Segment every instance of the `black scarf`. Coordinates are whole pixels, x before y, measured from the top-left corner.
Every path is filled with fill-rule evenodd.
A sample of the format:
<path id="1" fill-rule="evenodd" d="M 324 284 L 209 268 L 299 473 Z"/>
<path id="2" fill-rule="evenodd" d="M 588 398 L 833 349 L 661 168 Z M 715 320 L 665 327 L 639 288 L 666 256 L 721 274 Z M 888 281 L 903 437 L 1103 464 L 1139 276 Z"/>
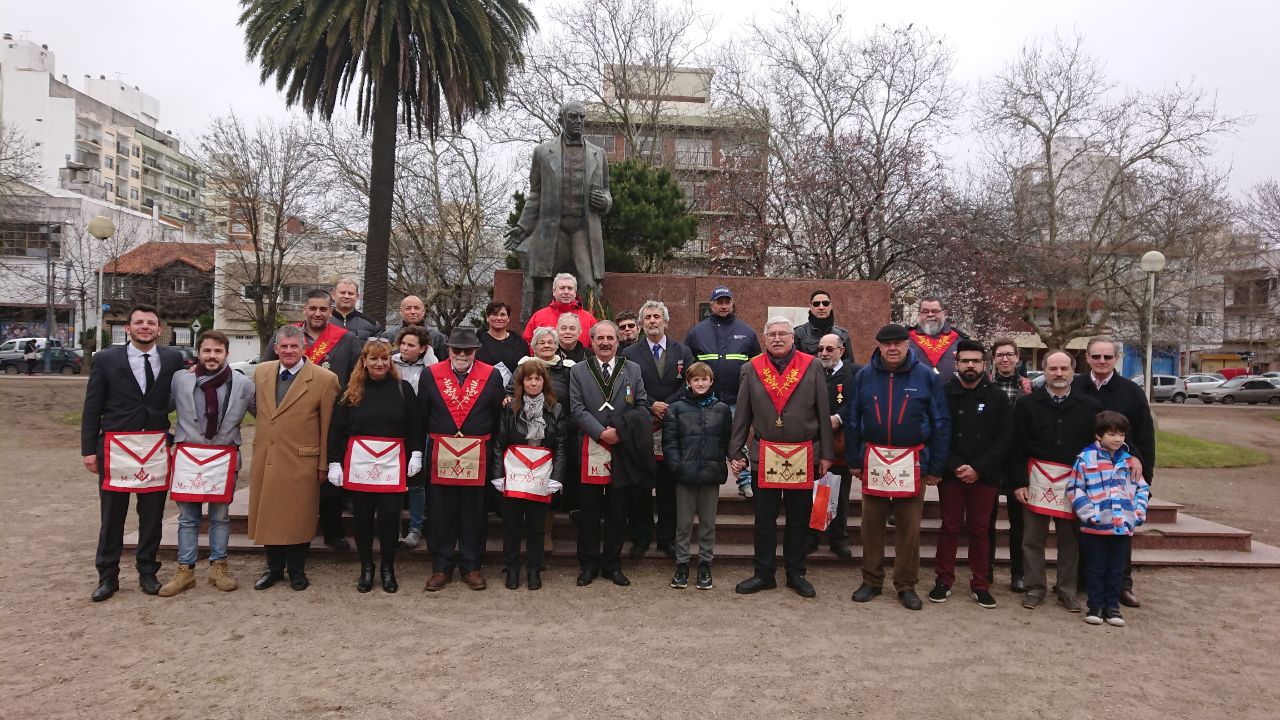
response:
<path id="1" fill-rule="evenodd" d="M 224 364 L 221 369 L 211 375 L 202 364 L 197 366 L 196 379 L 197 387 L 203 391 L 205 400 L 205 438 L 210 439 L 214 438 L 217 434 L 221 416 L 218 404 L 217 390 L 231 378 L 232 370 L 228 364 Z"/>
<path id="2" fill-rule="evenodd" d="M 820 319 L 814 316 L 812 312 L 808 312 L 808 320 L 811 327 L 820 333 L 818 336 L 820 339 L 822 335 L 831 333 L 835 321 L 834 310 L 826 319 Z"/>

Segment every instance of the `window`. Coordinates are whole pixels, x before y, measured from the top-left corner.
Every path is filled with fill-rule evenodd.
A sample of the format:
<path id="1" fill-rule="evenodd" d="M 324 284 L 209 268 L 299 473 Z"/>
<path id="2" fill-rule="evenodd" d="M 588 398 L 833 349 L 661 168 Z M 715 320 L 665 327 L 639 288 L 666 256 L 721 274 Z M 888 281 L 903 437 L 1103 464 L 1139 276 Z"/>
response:
<path id="1" fill-rule="evenodd" d="M 141 153 L 140 151 L 140 147 L 136 146 L 135 145 L 132 149 L 132 155 L 135 157 L 140 157 Z"/>
<path id="2" fill-rule="evenodd" d="M 108 169 L 114 169 L 115 165 L 114 164 L 114 158 L 111 156 L 106 156 L 104 160 L 105 164 Z"/>
<path id="3" fill-rule="evenodd" d="M 130 172 L 130 176 L 135 179 L 140 178 L 140 174 L 138 170 L 136 169 L 131 169 Z"/>
<path id="4" fill-rule="evenodd" d="M 287 285 L 282 288 L 282 301 L 289 303 L 305 303 L 308 292 L 313 288 L 306 285 Z"/>
<path id="5" fill-rule="evenodd" d="M 265 296 L 268 290 L 267 286 L 261 285 L 248 284 L 242 287 L 242 297 L 247 300 L 255 300 Z"/>
<path id="6" fill-rule="evenodd" d="M 175 294 L 186 294 L 191 292 L 193 283 L 192 284 L 191 279 L 185 276 L 177 276 L 172 278 L 172 289 Z"/>
<path id="7" fill-rule="evenodd" d="M 128 297 L 130 285 L 130 280 L 129 276 L 117 275 L 111 275 L 106 278 L 107 292 L 109 298 L 124 298 Z"/>
<path id="8" fill-rule="evenodd" d="M 636 143 L 632 148 L 631 157 L 638 157 L 651 162 L 661 158 L 660 146 L 653 136 L 637 136 Z"/>
<path id="9" fill-rule="evenodd" d="M 240 234 L 248 232 L 247 227 L 244 223 L 235 222 L 231 224 L 230 228 L 232 233 L 236 233 Z"/>
<path id="10" fill-rule="evenodd" d="M 701 167 L 710 167 L 712 163 L 712 153 L 713 141 L 708 138 L 675 138 L 675 160 L 678 165 Z"/>
<path id="11" fill-rule="evenodd" d="M 610 154 L 614 153 L 615 143 L 613 135 L 586 135 L 584 140 L 604 150 L 606 153 Z"/>
<path id="12" fill-rule="evenodd" d="M 111 344 L 116 345 L 121 345 L 127 343 L 126 325 L 114 324 L 110 326 L 111 338 Z"/>
<path id="13" fill-rule="evenodd" d="M 132 189 L 131 187 L 130 192 L 130 200 L 138 200 L 139 196 L 139 193 L 137 189 Z"/>
<path id="14" fill-rule="evenodd" d="M 48 252 L 55 257 L 61 257 L 61 225 L 55 224 L 27 223 L 0 223 L 0 255 L 23 257 L 45 257 Z"/>
<path id="15" fill-rule="evenodd" d="M 173 345 L 188 346 L 192 345 L 192 333 L 191 328 L 175 326 L 172 328 L 173 336 Z"/>

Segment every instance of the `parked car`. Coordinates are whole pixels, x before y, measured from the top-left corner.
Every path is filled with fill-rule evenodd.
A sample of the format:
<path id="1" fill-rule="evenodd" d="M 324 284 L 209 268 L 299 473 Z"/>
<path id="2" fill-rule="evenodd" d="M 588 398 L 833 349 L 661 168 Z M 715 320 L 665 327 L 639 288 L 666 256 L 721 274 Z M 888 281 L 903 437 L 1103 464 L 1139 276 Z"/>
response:
<path id="1" fill-rule="evenodd" d="M 54 347 L 49 350 L 41 352 L 35 367 L 36 372 L 43 373 L 45 365 L 45 352 L 52 352 L 51 361 L 51 372 L 66 375 L 80 374 L 82 367 L 82 359 L 73 351 L 65 350 L 60 347 Z M 7 358 L 0 359 L 0 371 L 11 376 L 26 373 L 26 362 L 21 355 L 15 358 Z"/>
<path id="2" fill-rule="evenodd" d="M 48 338 L 42 337 L 20 337 L 7 340 L 0 344 L 0 362 L 13 359 L 21 360 L 24 354 L 26 345 L 30 341 L 35 341 L 37 351 L 42 351 L 50 342 Z M 54 339 L 51 343 L 53 347 L 61 348 L 61 340 Z"/>
<path id="3" fill-rule="evenodd" d="M 1031 382 L 1033 388 L 1038 388 L 1044 385 L 1045 380 L 1043 371 L 1037 370 L 1030 370 L 1025 374 Z"/>
<path id="4" fill-rule="evenodd" d="M 260 356 L 256 356 L 247 361 L 231 363 L 232 370 L 243 375 L 251 375 L 257 365 L 260 361 Z"/>
<path id="5" fill-rule="evenodd" d="M 1173 391 L 1171 401 L 1175 403 L 1183 403 L 1189 398 L 1199 397 L 1202 391 L 1218 387 L 1226 380 L 1220 376 L 1209 374 L 1193 374 L 1178 379 Z"/>
<path id="6" fill-rule="evenodd" d="M 1275 378 L 1280 379 L 1280 371 L 1270 371 L 1261 374 L 1261 377 L 1270 378 Z"/>
<path id="7" fill-rule="evenodd" d="M 1152 376 L 1153 386 L 1152 398 L 1154 401 L 1161 402 L 1172 399 L 1176 392 L 1176 385 L 1179 379 L 1175 376 L 1158 374 Z M 1140 387 L 1144 387 L 1144 379 L 1141 375 L 1132 379 Z"/>
<path id="8" fill-rule="evenodd" d="M 1280 405 L 1280 386 L 1275 385 L 1267 378 L 1248 376 L 1232 378 L 1215 389 L 1201 391 L 1200 400 L 1204 403 L 1209 404 L 1219 402 L 1225 405 L 1240 402 L 1251 404 L 1266 403 Z"/>
<path id="9" fill-rule="evenodd" d="M 198 355 L 196 349 L 189 347 L 178 347 L 174 349 L 177 349 L 183 357 L 184 368 L 190 368 L 198 363 Z"/>

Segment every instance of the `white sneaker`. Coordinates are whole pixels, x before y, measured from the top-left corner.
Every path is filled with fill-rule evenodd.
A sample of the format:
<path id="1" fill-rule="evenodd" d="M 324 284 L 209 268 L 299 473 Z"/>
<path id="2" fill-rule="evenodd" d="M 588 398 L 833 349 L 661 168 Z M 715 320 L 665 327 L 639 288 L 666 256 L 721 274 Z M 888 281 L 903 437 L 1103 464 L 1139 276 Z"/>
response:
<path id="1" fill-rule="evenodd" d="M 1118 627 L 1123 627 L 1127 624 L 1118 609 L 1108 609 L 1103 612 L 1103 617 L 1107 624 Z"/>
<path id="2" fill-rule="evenodd" d="M 421 540 L 421 532 L 417 529 L 410 529 L 404 538 L 400 541 L 403 546 L 410 549 L 416 548 L 419 544 Z"/>
<path id="3" fill-rule="evenodd" d="M 745 498 L 749 499 L 753 498 L 753 491 L 751 485 L 747 484 L 748 485 L 739 485 L 738 490 L 739 495 Z"/>

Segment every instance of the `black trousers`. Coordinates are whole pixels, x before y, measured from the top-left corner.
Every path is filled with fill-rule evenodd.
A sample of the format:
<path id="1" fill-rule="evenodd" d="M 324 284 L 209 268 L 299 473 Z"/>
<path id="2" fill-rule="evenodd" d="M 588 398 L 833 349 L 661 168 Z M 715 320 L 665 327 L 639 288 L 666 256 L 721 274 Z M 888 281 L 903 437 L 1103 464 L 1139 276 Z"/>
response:
<path id="1" fill-rule="evenodd" d="M 777 534 L 777 518 L 780 505 L 784 508 L 785 524 L 783 542 L 783 556 L 787 573 L 805 574 L 806 568 L 806 555 L 810 551 L 813 534 L 809 526 L 812 503 L 812 489 L 795 490 L 760 489 L 753 474 L 752 480 L 755 516 L 754 531 L 754 564 L 755 576 L 763 578 L 774 578 L 776 570 Z"/>
<path id="2" fill-rule="evenodd" d="M 479 570 L 485 542 L 484 486 L 469 487 L 429 484 L 428 489 L 428 546 L 432 555 L 433 572 L 451 573 L 456 566 L 464 573 Z"/>
<path id="3" fill-rule="evenodd" d="M 849 544 L 848 519 L 848 514 L 851 486 L 851 474 L 848 468 L 834 468 L 831 470 L 840 476 L 840 483 L 836 514 L 829 525 L 825 532 L 825 537 L 830 545 Z"/>
<path id="4" fill-rule="evenodd" d="M 659 550 L 673 544 L 675 537 L 676 507 L 675 480 L 674 474 L 664 462 L 659 461 L 656 465 L 653 477 L 654 490 L 635 489 L 636 497 L 628 516 L 630 540 L 638 547 L 649 547 L 655 540 Z"/>
<path id="5" fill-rule="evenodd" d="M 342 519 L 342 514 L 346 501 L 346 496 L 349 492 L 325 482 L 321 487 L 319 505 L 319 524 L 321 533 L 326 542 L 340 538 L 344 538 L 346 534 Z"/>
<path id="6" fill-rule="evenodd" d="M 579 495 L 580 511 L 578 517 L 577 555 L 581 569 L 598 572 L 611 572 L 621 569 L 620 557 L 626 529 L 629 507 L 635 494 L 634 488 L 616 488 L 612 486 L 582 484 Z M 603 520 L 603 553 L 601 547 L 601 524 Z"/>
<path id="7" fill-rule="evenodd" d="M 277 573 L 282 573 L 287 569 L 290 576 L 296 576 L 305 572 L 305 564 L 309 548 L 309 542 L 289 545 L 265 545 L 267 565 L 268 570 Z"/>
<path id="8" fill-rule="evenodd" d="M 527 564 L 530 569 L 542 569 L 545 559 L 544 548 L 545 522 L 550 505 L 542 502 L 518 498 L 502 497 L 500 506 L 503 523 L 503 547 L 504 567 L 509 570 L 519 568 L 521 564 L 519 558 L 521 540 L 524 539 Z"/>
<path id="9" fill-rule="evenodd" d="M 95 563 L 100 581 L 118 578 L 120 561 L 123 548 L 123 534 L 131 497 L 136 497 L 136 512 L 139 523 L 139 540 L 136 552 L 136 569 L 140 575 L 156 574 L 162 565 L 155 559 L 160 544 L 162 531 L 161 524 L 167 496 L 167 492 L 131 493 L 106 490 L 99 488 L 100 502 L 100 528 Z M 99 468 L 103 465 L 100 457 Z"/>
<path id="10" fill-rule="evenodd" d="M 350 491 L 349 496 L 352 504 L 353 520 L 353 532 L 361 566 L 365 566 L 373 564 L 373 539 L 376 532 L 380 548 L 380 557 L 383 567 L 394 567 L 396 550 L 398 543 L 401 507 L 405 493 L 381 493 L 358 491 Z"/>
<path id="11" fill-rule="evenodd" d="M 1022 547 L 1024 516 L 1021 503 L 1015 497 L 1012 489 L 1004 488 L 1002 492 L 1006 499 L 1006 509 L 1010 525 L 1009 550 L 1012 577 L 1024 577 Z M 988 530 L 989 542 L 989 572 L 988 583 L 993 580 L 992 575 L 994 571 L 996 550 L 996 527 L 999 495 L 997 495 L 995 507 L 992 512 Z"/>

